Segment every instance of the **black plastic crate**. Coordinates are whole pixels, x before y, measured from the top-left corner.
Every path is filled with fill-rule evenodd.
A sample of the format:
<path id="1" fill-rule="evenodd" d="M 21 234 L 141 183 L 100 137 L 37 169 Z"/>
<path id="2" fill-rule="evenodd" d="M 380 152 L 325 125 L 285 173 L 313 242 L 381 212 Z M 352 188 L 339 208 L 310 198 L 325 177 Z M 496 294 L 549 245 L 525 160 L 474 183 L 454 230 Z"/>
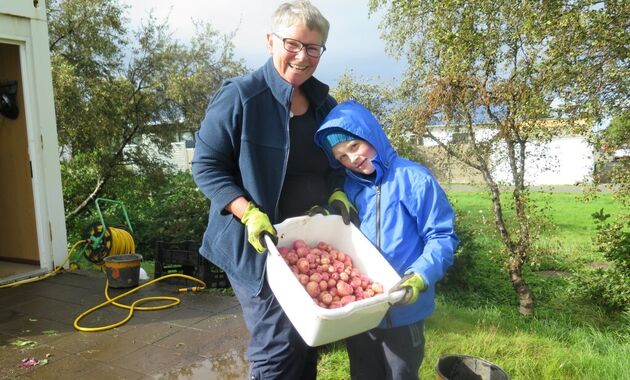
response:
<path id="1" fill-rule="evenodd" d="M 199 246 L 195 241 L 190 240 L 178 242 L 163 242 L 159 241 L 156 243 L 155 260 L 155 278 L 170 274 L 178 273 L 188 275 L 203 280 L 206 284 L 207 288 L 228 288 L 230 285 L 226 274 L 220 268 L 208 261 L 199 254 Z M 192 281 L 180 278 L 174 278 L 165 281 L 187 285 Z"/>
<path id="2" fill-rule="evenodd" d="M 230 284 L 226 273 L 218 267 L 209 261 L 204 258 L 203 256 L 199 255 L 199 268 L 198 273 L 200 277 L 206 284 L 208 288 L 229 288 Z"/>

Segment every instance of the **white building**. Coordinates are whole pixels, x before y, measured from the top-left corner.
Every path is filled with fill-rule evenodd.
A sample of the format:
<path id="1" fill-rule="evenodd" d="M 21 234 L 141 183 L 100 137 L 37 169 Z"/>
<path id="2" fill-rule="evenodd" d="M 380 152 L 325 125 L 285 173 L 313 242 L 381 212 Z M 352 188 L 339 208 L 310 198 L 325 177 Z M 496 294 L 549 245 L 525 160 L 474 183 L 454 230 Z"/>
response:
<path id="1" fill-rule="evenodd" d="M 573 185 L 591 181 L 595 163 L 594 148 L 583 136 L 575 135 L 558 135 L 548 142 L 529 141 L 527 144 L 525 176 L 526 185 Z M 504 143 L 498 143 L 493 150 L 490 160 L 494 179 L 498 182 L 508 184 L 512 182 L 511 173 Z M 442 142 L 448 143 L 465 142 L 468 137 L 463 133 L 453 133 L 451 129 L 440 126 L 430 126 L 431 133 Z M 480 141 L 487 140 L 495 133 L 491 126 L 481 125 L 475 127 L 475 140 Z M 424 147 L 437 146 L 437 143 L 429 138 L 424 138 Z"/>
<path id="2" fill-rule="evenodd" d="M 0 89 L 4 102 L 15 100 L 17 115 L 7 112 L 0 116 L 0 225 L 0 283 L 30 276 L 53 269 L 55 265 L 61 265 L 67 254 L 67 243 L 53 95 L 45 1 L 21 0 L 0 1 Z M 14 97 L 11 87 L 17 90 Z"/>

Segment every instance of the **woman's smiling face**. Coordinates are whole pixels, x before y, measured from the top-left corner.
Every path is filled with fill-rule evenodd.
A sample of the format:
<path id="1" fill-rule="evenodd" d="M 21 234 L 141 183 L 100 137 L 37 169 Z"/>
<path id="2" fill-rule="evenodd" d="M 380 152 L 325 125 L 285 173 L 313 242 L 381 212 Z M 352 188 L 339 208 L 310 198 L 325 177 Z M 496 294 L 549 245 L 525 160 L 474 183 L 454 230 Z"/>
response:
<path id="1" fill-rule="evenodd" d="M 308 45 L 312 44 L 319 45 L 323 45 L 322 37 L 319 31 L 310 29 L 300 24 L 292 26 L 280 28 L 274 33 L 267 33 L 268 47 L 272 55 L 274 66 L 279 74 L 289 83 L 294 87 L 298 87 L 301 85 L 313 75 L 321 57 L 316 58 L 308 55 L 305 48 L 295 54 L 284 49 L 283 38 L 290 38 L 299 41 L 303 44 Z"/>

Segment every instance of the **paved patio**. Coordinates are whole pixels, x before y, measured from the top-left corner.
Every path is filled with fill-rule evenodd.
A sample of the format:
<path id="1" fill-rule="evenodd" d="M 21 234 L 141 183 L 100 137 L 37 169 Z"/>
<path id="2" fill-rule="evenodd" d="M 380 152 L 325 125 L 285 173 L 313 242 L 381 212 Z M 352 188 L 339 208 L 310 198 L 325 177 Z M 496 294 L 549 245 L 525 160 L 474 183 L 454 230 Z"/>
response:
<path id="1" fill-rule="evenodd" d="M 118 301 L 127 305 L 137 298 L 155 295 L 174 296 L 182 299 L 180 304 L 168 309 L 153 311 L 137 311 L 130 321 L 120 327 L 100 332 L 77 332 L 73 326 L 75 318 L 85 311 L 106 300 L 104 294 L 105 274 L 79 271 L 62 273 L 44 280 L 14 288 L 0 289 L 0 379 L 148 379 L 212 379 L 229 380 L 246 378 L 248 365 L 245 356 L 247 333 L 237 301 L 234 297 L 223 295 L 216 291 L 179 294 L 176 289 L 181 286 L 162 282 Z M 105 326 L 119 321 L 127 315 L 127 311 L 110 305 L 82 319 L 79 325 L 87 327 Z M 19 367 L 23 359 L 35 358 L 41 364 L 26 368 Z M 114 289 L 109 293 L 112 297 L 128 289 Z"/>

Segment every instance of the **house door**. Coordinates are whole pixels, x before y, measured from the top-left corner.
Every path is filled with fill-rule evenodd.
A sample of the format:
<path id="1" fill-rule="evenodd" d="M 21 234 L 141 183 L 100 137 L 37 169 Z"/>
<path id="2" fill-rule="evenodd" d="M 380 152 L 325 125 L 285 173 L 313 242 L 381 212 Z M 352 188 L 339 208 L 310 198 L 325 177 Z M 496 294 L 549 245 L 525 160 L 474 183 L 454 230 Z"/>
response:
<path id="1" fill-rule="evenodd" d="M 39 269 L 39 253 L 35 211 L 31 169 L 23 94 L 23 84 L 21 74 L 20 50 L 18 45 L 0 43 L 0 82 L 16 80 L 18 84 L 17 97 L 19 112 L 17 119 L 11 119 L 0 115 L 0 278 L 15 273 L 7 273 L 12 263 L 36 265 Z"/>

